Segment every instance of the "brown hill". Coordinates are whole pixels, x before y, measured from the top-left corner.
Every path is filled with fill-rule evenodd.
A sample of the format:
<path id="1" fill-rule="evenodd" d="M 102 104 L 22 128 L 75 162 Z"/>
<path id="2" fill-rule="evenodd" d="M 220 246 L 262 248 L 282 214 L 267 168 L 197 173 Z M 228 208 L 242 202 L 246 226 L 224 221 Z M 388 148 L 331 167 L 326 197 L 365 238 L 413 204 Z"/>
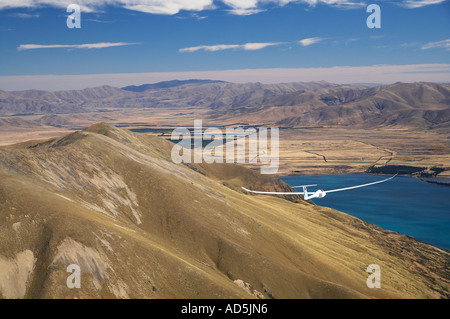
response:
<path id="1" fill-rule="evenodd" d="M 34 90 L 10 92 L 0 91 L 0 115 L 72 113 L 97 111 L 106 108 L 160 108 L 171 107 L 186 108 L 193 107 L 209 109 L 209 118 L 214 119 L 234 119 L 238 122 L 278 125 L 283 127 L 322 126 L 350 126 L 369 127 L 394 126 L 431 129 L 448 127 L 450 122 L 450 85 L 424 82 L 416 83 L 399 83 L 374 87 L 355 85 L 339 85 L 323 82 L 267 84 L 255 83 L 240 84 L 224 82 L 199 82 L 170 87 L 157 87 L 147 90 L 132 91 L 106 86 L 81 90 L 50 92 Z"/>
<path id="2" fill-rule="evenodd" d="M 100 105 L 108 105 L 108 101 L 101 102 L 110 98 L 116 98 L 121 95 L 125 95 L 128 93 L 120 89 L 108 86 L 103 86 L 95 88 L 90 88 L 82 90 L 75 90 L 52 92 L 37 90 L 11 91 L 10 92 L 0 91 L 0 115 L 28 114 L 44 114 L 67 113 L 73 113 L 84 112 L 96 109 Z"/>
<path id="3" fill-rule="evenodd" d="M 224 106 L 231 103 L 248 104 L 255 99 L 258 104 L 261 97 L 303 90 L 313 90 L 334 85 L 326 82 L 294 83 L 267 85 L 259 83 L 236 84 L 225 82 L 206 83 L 188 84 L 175 87 L 154 89 L 141 92 L 134 92 L 108 86 L 104 86 L 79 90 L 74 90 L 51 92 L 36 90 L 14 91 L 8 92 L 0 91 L 0 115 L 8 115 L 29 113 L 38 114 L 61 113 L 73 113 L 90 111 L 105 107 L 120 108 L 170 107 L 203 106 L 209 108 Z"/>
<path id="4" fill-rule="evenodd" d="M 269 177 L 262 177 L 250 170 L 232 165 L 187 166 L 174 164 L 170 159 L 171 143 L 158 137 L 141 135 L 100 123 L 69 135 L 40 142 L 29 142 L 0 148 L 0 296 L 6 298 L 302 298 L 448 298 L 449 252 L 416 241 L 409 237 L 385 230 L 339 212 L 301 201 L 297 203 L 276 197 L 247 195 L 238 190 L 238 185 L 263 185 L 268 189 L 287 188 L 286 184 Z M 369 289 L 366 285 L 367 274 L 365 270 L 368 264 L 379 264 L 382 271 L 382 289 Z M 82 269 L 81 289 L 69 289 L 66 285 L 67 276 L 66 267 L 70 264 L 78 264 Z"/>
<path id="5" fill-rule="evenodd" d="M 314 91 L 301 91 L 277 95 L 254 106 L 231 106 L 210 112 L 210 116 L 227 118 L 234 117 L 238 121 L 273 124 L 284 127 L 319 126 L 351 126 L 370 127 L 393 126 L 431 128 L 448 126 L 450 122 L 450 84 L 422 83 L 396 83 L 391 85 L 374 87 L 350 86 L 341 86 L 321 89 Z"/>
<path id="6" fill-rule="evenodd" d="M 16 117 L 9 117 L 1 118 L 0 116 L 0 129 L 4 131 L 7 130 L 11 130 L 21 128 L 28 128 L 26 129 L 33 128 L 39 128 L 37 127 L 41 126 L 33 121 L 29 121 Z"/>

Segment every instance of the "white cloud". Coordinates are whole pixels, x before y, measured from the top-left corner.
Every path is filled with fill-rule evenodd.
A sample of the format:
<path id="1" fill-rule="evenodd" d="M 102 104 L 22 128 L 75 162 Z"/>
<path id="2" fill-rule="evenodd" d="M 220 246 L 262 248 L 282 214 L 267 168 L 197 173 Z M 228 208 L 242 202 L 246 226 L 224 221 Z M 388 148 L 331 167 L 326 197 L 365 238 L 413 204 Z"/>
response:
<path id="1" fill-rule="evenodd" d="M 447 0 L 407 0 L 403 1 L 402 5 L 408 8 L 415 9 L 413 8 L 418 8 L 426 6 L 435 4 L 439 4 L 444 2 Z"/>
<path id="2" fill-rule="evenodd" d="M 8 16 L 22 18 L 26 19 L 33 18 L 39 18 L 40 16 L 40 14 L 38 13 L 33 14 L 25 13 L 13 13 Z"/>
<path id="3" fill-rule="evenodd" d="M 311 37 L 313 38 L 308 38 L 297 41 L 303 46 L 310 46 L 310 45 L 318 43 L 324 40 L 323 38 L 315 37 Z"/>
<path id="4" fill-rule="evenodd" d="M 435 48 L 443 48 L 450 51 L 450 39 L 445 39 L 447 40 L 444 40 L 436 42 L 431 42 L 426 44 L 421 47 L 422 50 L 425 50 Z"/>
<path id="5" fill-rule="evenodd" d="M 225 50 L 236 49 L 240 49 L 248 51 L 259 50 L 272 46 L 294 43 L 295 42 L 267 42 L 263 43 L 257 43 L 235 44 L 225 44 L 209 45 L 205 45 L 190 47 L 179 49 L 179 52 L 188 52 L 207 51 L 212 52 Z M 308 38 L 296 42 L 303 46 L 309 46 L 321 42 L 325 40 L 324 38 L 316 37 Z M 357 41 L 359 39 L 350 39 L 345 42 L 346 44 L 353 41 Z M 335 46 L 339 43 L 336 41 Z"/>
<path id="6" fill-rule="evenodd" d="M 32 7 L 34 3 L 32 0 L 0 0 L 0 9 L 8 8 L 25 7 Z"/>
<path id="7" fill-rule="evenodd" d="M 93 22 L 106 24 L 116 22 L 112 20 L 111 21 L 107 20 L 93 19 L 86 19 L 84 20 Z"/>
<path id="8" fill-rule="evenodd" d="M 132 45 L 136 44 L 137 43 L 116 42 L 118 43 L 101 42 L 101 43 L 82 44 L 70 45 L 55 44 L 51 45 L 29 44 L 23 44 L 21 45 L 16 49 L 21 50 L 44 49 L 61 48 L 65 48 L 88 49 L 96 49 L 121 46 Z"/>
<path id="9" fill-rule="evenodd" d="M 79 4 L 83 12 L 96 12 L 108 5 L 112 5 L 124 8 L 129 10 L 142 12 L 152 14 L 158 14 L 173 15 L 179 13 L 181 10 L 198 12 L 217 8 L 214 4 L 222 3 L 229 7 L 229 12 L 236 15 L 249 15 L 258 13 L 266 10 L 268 5 L 283 6 L 293 3 L 299 3 L 308 5 L 314 7 L 321 4 L 338 8 L 349 9 L 360 8 L 367 6 L 367 2 L 363 1 L 343 0 L 0 0 L 0 10 L 11 8 L 37 8 L 45 6 L 50 6 L 64 8 L 73 3 Z M 441 3 L 447 0 L 405 0 L 400 4 L 407 8 L 416 8 Z"/>
<path id="10" fill-rule="evenodd" d="M 324 4 L 336 7 L 343 8 L 351 9 L 356 8 L 360 8 L 368 5 L 366 3 L 361 1 L 359 2 L 344 0 L 302 0 L 300 1 L 306 3 L 311 6 L 315 6 L 318 4 Z M 292 1 L 287 0 L 283 2 L 294 2 Z"/>
<path id="11" fill-rule="evenodd" d="M 350 9 L 356 8 L 360 8 L 366 6 L 366 2 L 358 2 L 346 0 L 223 0 L 221 1 L 232 8 L 229 12 L 238 15 L 248 15 L 258 13 L 266 10 L 262 6 L 269 4 L 273 4 L 279 6 L 284 6 L 291 3 L 302 3 L 314 7 L 319 4 L 323 4 L 339 8 Z"/>
<path id="12" fill-rule="evenodd" d="M 258 50 L 266 48 L 266 47 L 279 45 L 282 43 L 247 43 L 243 45 L 243 49 L 246 50 Z"/>
<path id="13" fill-rule="evenodd" d="M 266 10 L 264 7 L 269 5 L 282 6 L 292 3 L 299 3 L 308 5 L 312 7 L 321 4 L 345 9 L 360 8 L 366 5 L 365 1 L 339 0 L 0 0 L 0 10 L 11 8 L 37 8 L 45 6 L 49 6 L 65 8 L 71 3 L 79 4 L 83 12 L 96 12 L 108 5 L 112 5 L 135 11 L 153 14 L 160 14 L 173 15 L 178 13 L 183 10 L 197 12 L 216 8 L 215 4 L 222 3 L 229 7 L 229 12 L 236 15 L 248 15 L 258 13 Z M 410 7 L 415 7 L 444 2 L 446 0 L 405 0 L 405 6 Z"/>
<path id="14" fill-rule="evenodd" d="M 93 12 L 98 11 L 106 5 L 113 5 L 122 7 L 131 10 L 154 14 L 165 14 L 170 15 L 177 14 L 180 10 L 195 11 L 200 11 L 213 8 L 213 0 L 0 0 L 0 10 L 8 8 L 37 8 L 43 6 L 49 6 L 65 8 L 70 4 L 79 4 L 83 12 Z"/>
<path id="15" fill-rule="evenodd" d="M 265 10 L 258 8 L 258 0 L 223 0 L 221 1 L 232 8 L 229 12 L 236 15 L 249 15 L 258 13 Z"/>
<path id="16" fill-rule="evenodd" d="M 244 44 L 228 44 L 208 45 L 204 45 L 198 46 L 179 49 L 179 52 L 194 52 L 203 50 L 206 51 L 212 52 L 225 50 L 236 49 L 242 49 L 248 51 L 258 50 L 263 49 L 270 46 L 280 45 L 282 43 L 248 43 Z"/>
<path id="17" fill-rule="evenodd" d="M 117 5 L 120 5 L 129 10 L 137 11 L 154 14 L 162 14 L 173 15 L 178 13 L 182 10 L 191 11 L 201 11 L 214 8 L 213 4 L 213 0 L 135 0 L 131 1 L 125 0 L 111 0 L 110 2 L 116 2 Z"/>
<path id="18" fill-rule="evenodd" d="M 207 51 L 213 52 L 218 51 L 231 49 L 235 49 L 240 47 L 240 45 L 228 45 L 221 44 L 217 45 L 205 45 L 192 47 L 184 48 L 180 49 L 179 52 L 194 52 L 202 50 Z"/>
<path id="19" fill-rule="evenodd" d="M 243 16 L 256 14 L 267 10 L 260 9 L 256 9 L 256 8 L 254 9 L 233 9 L 227 10 L 228 12 L 232 14 L 237 15 Z"/>
<path id="20" fill-rule="evenodd" d="M 75 3 L 79 4 L 83 12 L 92 12 L 96 10 L 99 6 L 103 5 L 108 0 L 86 0 L 82 1 L 72 0 L 0 0 L 0 10 L 14 8 L 28 8 L 32 9 L 41 7 L 46 6 L 65 8 L 70 4 Z"/>
<path id="21" fill-rule="evenodd" d="M 258 0 L 222 0 L 223 2 L 231 7 L 241 9 L 251 9 L 256 7 L 258 3 Z"/>

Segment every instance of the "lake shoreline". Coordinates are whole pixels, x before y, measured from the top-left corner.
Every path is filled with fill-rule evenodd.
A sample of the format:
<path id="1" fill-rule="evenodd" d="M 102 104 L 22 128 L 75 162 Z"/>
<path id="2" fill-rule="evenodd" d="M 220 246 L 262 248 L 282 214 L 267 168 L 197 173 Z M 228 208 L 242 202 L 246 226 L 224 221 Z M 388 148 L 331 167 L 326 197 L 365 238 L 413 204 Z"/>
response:
<path id="1" fill-rule="evenodd" d="M 450 178 L 444 177 L 417 177 L 420 181 L 428 183 L 441 185 L 444 186 L 450 186 Z"/>
<path id="2" fill-rule="evenodd" d="M 418 176 L 411 174 L 400 174 L 397 176 L 402 176 L 411 177 L 419 180 L 420 181 L 425 183 L 436 184 L 444 186 L 450 186 L 450 177 L 442 177 L 438 176 L 432 177 L 424 177 Z M 346 173 L 341 173 L 335 174 L 331 173 L 317 174 L 301 174 L 295 173 L 284 175 L 277 176 L 277 178 L 290 177 L 313 176 L 321 176 L 334 175 L 339 176 L 337 175 L 360 174 L 364 175 L 383 176 L 393 176 L 393 174 L 376 173 L 362 172 L 348 172 Z"/>

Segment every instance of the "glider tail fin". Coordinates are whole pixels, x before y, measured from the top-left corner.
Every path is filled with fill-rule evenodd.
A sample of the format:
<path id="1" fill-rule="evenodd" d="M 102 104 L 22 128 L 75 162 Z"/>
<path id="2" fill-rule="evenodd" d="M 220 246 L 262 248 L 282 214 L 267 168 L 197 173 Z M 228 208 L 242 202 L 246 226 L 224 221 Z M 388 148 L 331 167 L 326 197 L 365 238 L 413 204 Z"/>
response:
<path id="1" fill-rule="evenodd" d="M 307 187 L 308 185 L 304 186 L 302 186 L 302 187 L 304 194 L 304 200 L 307 200 L 311 198 L 308 196 Z"/>
<path id="2" fill-rule="evenodd" d="M 313 184 L 311 185 L 305 185 L 297 186 L 293 186 L 293 188 L 302 188 L 304 195 L 304 200 L 307 200 L 312 198 L 314 196 L 309 196 L 308 194 L 307 187 L 312 187 L 317 186 L 317 184 Z"/>

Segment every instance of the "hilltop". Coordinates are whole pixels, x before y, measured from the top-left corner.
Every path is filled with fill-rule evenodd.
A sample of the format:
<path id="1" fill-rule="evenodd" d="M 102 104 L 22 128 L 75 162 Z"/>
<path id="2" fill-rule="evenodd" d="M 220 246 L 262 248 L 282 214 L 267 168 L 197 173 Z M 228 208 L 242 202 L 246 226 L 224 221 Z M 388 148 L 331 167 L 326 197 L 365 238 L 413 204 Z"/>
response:
<path id="1" fill-rule="evenodd" d="M 171 142 L 156 136 L 139 134 L 100 123 L 61 137 L 0 147 L 0 268 L 7 271 L 0 272 L 0 296 L 7 298 L 415 298 L 448 298 L 449 269 L 450 253 L 400 234 L 382 229 L 340 212 L 300 200 L 291 201 L 278 197 L 249 195 L 240 191 L 239 186 L 255 186 L 267 189 L 290 189 L 288 185 L 272 177 L 264 177 L 255 171 L 231 164 L 192 165 L 174 164 L 170 158 Z M 382 270 L 382 289 L 369 289 L 366 285 L 367 274 L 365 270 L 369 264 L 379 264 Z M 80 289 L 68 289 L 66 266 L 75 263 L 82 268 L 82 284 Z"/>

